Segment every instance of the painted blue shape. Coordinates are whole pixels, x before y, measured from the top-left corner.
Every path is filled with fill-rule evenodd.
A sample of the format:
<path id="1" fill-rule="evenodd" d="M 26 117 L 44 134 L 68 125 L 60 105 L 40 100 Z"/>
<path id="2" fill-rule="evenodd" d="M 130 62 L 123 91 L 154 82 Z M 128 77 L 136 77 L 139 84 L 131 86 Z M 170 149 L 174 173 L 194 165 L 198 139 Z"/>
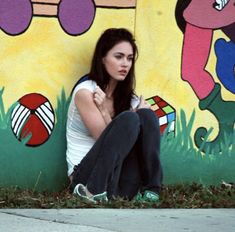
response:
<path id="1" fill-rule="evenodd" d="M 235 94 L 235 43 L 231 41 L 228 42 L 224 39 L 221 38 L 216 41 L 215 46 L 215 52 L 217 57 L 216 70 L 217 75 L 219 79 L 226 89 Z"/>
<path id="2" fill-rule="evenodd" d="M 167 121 L 170 122 L 174 121 L 175 119 L 175 113 L 171 113 L 167 115 Z"/>

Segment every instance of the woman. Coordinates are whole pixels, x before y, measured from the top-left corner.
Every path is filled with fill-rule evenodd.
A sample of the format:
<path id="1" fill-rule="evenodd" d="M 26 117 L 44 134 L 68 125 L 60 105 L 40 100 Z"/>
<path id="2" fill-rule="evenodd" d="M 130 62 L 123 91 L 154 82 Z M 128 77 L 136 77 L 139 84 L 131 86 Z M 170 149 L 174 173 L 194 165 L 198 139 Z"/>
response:
<path id="1" fill-rule="evenodd" d="M 158 201 L 161 187 L 162 177 L 162 170 L 159 157 L 160 143 L 159 125 L 156 117 L 142 97 L 138 98 L 134 93 L 135 78 L 134 75 L 135 59 L 137 54 L 137 48 L 132 34 L 127 29 L 107 29 L 101 36 L 97 43 L 92 61 L 90 73 L 84 82 L 79 81 L 75 86 L 72 92 L 72 98 L 68 112 L 67 131 L 67 154 L 68 172 L 71 182 L 73 193 L 94 202 L 118 196 L 130 199 L 137 195 L 139 200 L 154 202 Z"/>

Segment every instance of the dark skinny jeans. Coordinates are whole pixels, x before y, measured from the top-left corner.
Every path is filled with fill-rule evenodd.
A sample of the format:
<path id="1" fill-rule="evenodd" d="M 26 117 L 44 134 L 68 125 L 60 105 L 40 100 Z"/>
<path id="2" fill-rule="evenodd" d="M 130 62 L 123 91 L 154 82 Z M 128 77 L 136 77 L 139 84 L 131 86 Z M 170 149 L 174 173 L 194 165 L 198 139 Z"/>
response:
<path id="1" fill-rule="evenodd" d="M 79 183 L 86 185 L 89 191 L 94 194 L 103 193 L 101 192 L 107 191 L 109 198 L 118 196 L 130 199 L 139 191 L 150 190 L 159 193 L 161 188 L 162 178 L 162 169 L 160 161 L 160 136 L 159 123 L 157 118 L 153 111 L 149 109 L 140 109 L 136 112 L 128 111 L 123 112 L 114 118 L 112 121 L 102 133 L 91 149 L 76 168 L 73 174 L 72 189 Z"/>

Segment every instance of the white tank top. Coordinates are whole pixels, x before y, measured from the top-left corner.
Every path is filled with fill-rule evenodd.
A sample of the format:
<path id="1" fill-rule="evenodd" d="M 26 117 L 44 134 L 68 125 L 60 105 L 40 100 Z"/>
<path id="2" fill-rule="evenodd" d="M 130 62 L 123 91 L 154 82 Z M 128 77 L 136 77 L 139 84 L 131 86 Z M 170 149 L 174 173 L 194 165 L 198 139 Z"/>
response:
<path id="1" fill-rule="evenodd" d="M 95 90 L 97 85 L 95 81 L 90 80 L 86 80 L 76 86 L 72 94 L 71 100 L 68 111 L 67 122 L 66 132 L 67 144 L 66 157 L 68 168 L 68 177 L 72 174 L 74 166 L 79 164 L 83 158 L 88 152 L 94 144 L 96 140 L 93 138 L 84 124 L 78 111 L 76 107 L 74 99 L 77 92 L 81 89 L 87 89 L 93 93 Z M 132 98 L 131 105 L 132 109 L 136 108 L 139 103 L 139 98 L 135 96 Z"/>

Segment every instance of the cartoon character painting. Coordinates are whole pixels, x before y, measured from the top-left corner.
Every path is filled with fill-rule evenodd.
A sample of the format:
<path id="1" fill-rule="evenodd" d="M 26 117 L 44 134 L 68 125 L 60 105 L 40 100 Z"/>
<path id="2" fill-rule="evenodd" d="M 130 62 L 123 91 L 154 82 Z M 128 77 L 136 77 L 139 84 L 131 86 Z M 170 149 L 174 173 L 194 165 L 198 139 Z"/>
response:
<path id="1" fill-rule="evenodd" d="M 205 149 L 213 148 L 223 142 L 225 137 L 232 134 L 234 130 L 235 116 L 235 102 L 231 101 L 224 101 L 221 96 L 221 85 L 215 82 L 213 77 L 205 68 L 209 57 L 212 44 L 213 31 L 220 28 L 230 40 L 230 46 L 235 43 L 235 0 L 178 0 L 175 13 L 177 23 L 181 30 L 184 34 L 182 54 L 181 74 L 183 80 L 188 82 L 192 88 L 199 100 L 199 106 L 201 110 L 208 110 L 215 116 L 219 124 L 219 132 L 217 136 L 213 141 L 205 143 Z M 234 73 L 234 63 L 230 76 L 219 75 L 221 82 L 229 91 L 233 92 L 235 84 Z M 202 145 L 207 132 L 207 128 L 199 127 L 195 134 L 195 142 L 198 147 Z M 218 41 L 217 46 L 217 53 L 222 54 L 220 47 L 221 41 Z M 218 61 L 217 72 L 223 62 Z M 226 67 L 222 67 L 223 71 Z"/>
<path id="2" fill-rule="evenodd" d="M 232 41 L 226 41 L 225 39 L 221 38 L 215 42 L 215 53 L 217 58 L 216 69 L 216 70 L 218 77 L 223 84 L 226 89 L 232 93 L 235 94 L 235 43 Z"/>
<path id="3" fill-rule="evenodd" d="M 33 16 L 44 17 L 53 17 L 58 18 L 58 21 L 63 30 L 70 35 L 76 36 L 85 33 L 91 26 L 94 20 L 96 12 L 96 7 L 115 8 L 135 8 L 136 3 L 135 0 L 118 1 L 100 0 L 33 0 L 0 0 L 0 28 L 6 33 L 13 36 L 21 34 L 27 30 L 31 23 Z"/>

